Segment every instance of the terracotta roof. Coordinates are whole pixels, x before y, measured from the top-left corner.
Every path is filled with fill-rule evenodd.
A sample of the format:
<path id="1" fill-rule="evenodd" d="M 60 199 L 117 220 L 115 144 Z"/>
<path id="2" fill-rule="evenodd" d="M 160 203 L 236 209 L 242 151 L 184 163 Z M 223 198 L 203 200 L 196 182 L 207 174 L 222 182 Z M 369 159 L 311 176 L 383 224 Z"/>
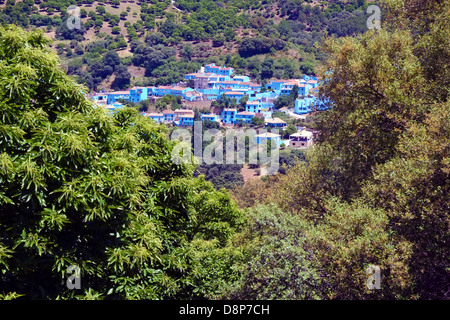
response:
<path id="1" fill-rule="evenodd" d="M 146 116 L 151 117 L 163 117 L 163 114 L 161 113 L 149 113 L 147 114 L 146 115 Z"/>
<path id="2" fill-rule="evenodd" d="M 269 119 L 264 122 L 269 123 L 287 123 L 281 119 L 277 117 L 278 118 L 270 119 Z"/>
<path id="3" fill-rule="evenodd" d="M 175 114 L 175 111 L 171 110 L 165 110 L 164 109 L 163 114 Z"/>
<path id="4" fill-rule="evenodd" d="M 232 111 L 236 112 L 237 110 L 234 108 L 224 108 L 223 111 Z"/>
<path id="5" fill-rule="evenodd" d="M 183 87 L 178 86 L 174 87 L 173 86 L 172 90 L 181 91 L 185 89 L 187 89 L 187 87 Z"/>
<path id="6" fill-rule="evenodd" d="M 190 114 L 183 114 L 185 115 L 180 115 L 180 118 L 194 118 L 194 115 Z"/>
<path id="7" fill-rule="evenodd" d="M 156 88 L 158 89 L 172 89 L 172 86 L 160 86 L 158 87 Z"/>
<path id="8" fill-rule="evenodd" d="M 253 115 L 254 117 L 255 113 L 246 111 L 242 111 L 242 112 L 237 113 L 237 115 Z"/>
<path id="9" fill-rule="evenodd" d="M 227 95 L 244 95 L 244 93 L 235 91 L 228 91 L 223 94 Z"/>
<path id="10" fill-rule="evenodd" d="M 282 84 L 289 85 L 294 85 L 300 83 L 296 80 L 290 80 L 285 82 Z"/>
<path id="11" fill-rule="evenodd" d="M 223 81 L 222 83 L 227 84 L 238 84 L 243 83 L 239 81 L 225 80 L 227 81 Z"/>

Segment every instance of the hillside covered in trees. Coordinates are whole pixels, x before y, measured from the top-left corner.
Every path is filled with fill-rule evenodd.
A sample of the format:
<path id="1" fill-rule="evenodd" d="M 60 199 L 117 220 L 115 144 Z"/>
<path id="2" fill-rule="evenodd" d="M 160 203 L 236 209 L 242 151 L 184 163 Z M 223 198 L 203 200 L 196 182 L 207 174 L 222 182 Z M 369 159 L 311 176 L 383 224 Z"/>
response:
<path id="1" fill-rule="evenodd" d="M 450 161 L 450 3 L 436 0 L 382 0 L 383 28 L 354 36 L 337 38 L 327 37 L 317 49 L 323 60 L 316 72 L 324 80 L 319 93 L 330 100 L 332 108 L 317 114 L 318 143 L 295 164 L 286 156 L 284 172 L 236 186 L 232 191 L 218 190 L 201 175 L 194 174 L 194 164 L 176 164 L 170 159 L 177 142 L 169 140 L 167 128 L 139 115 L 135 108 L 125 107 L 112 116 L 94 105 L 82 94 L 87 89 L 68 75 L 42 30 L 27 31 L 17 25 L 0 26 L 0 297 L 4 299 L 377 299 L 449 299 Z M 256 2 L 261 7 L 238 7 L 239 1 L 213 7 L 215 17 L 223 17 L 224 24 L 241 21 L 238 14 L 226 20 L 226 13 L 236 6 L 243 14 L 256 14 L 280 3 Z M 82 289 L 72 291 L 64 285 L 69 265 L 77 265 L 81 268 Z M 177 39 L 175 32 L 188 26 L 192 30 L 196 20 L 178 20 L 174 12 L 171 30 L 163 39 Z M 379 289 L 368 288 L 366 269 L 377 265 L 382 276 Z M 196 3 L 176 2 L 184 14 L 193 15 L 212 2 L 202 1 Z M 283 2 L 283 19 L 303 19 L 294 2 Z M 100 51 L 87 57 L 111 61 L 118 67 L 126 65 L 125 60 Z M 150 69 L 148 80 L 162 66 L 196 63 L 187 59 L 175 60 L 172 54 L 163 65 Z M 154 57 L 177 48 L 154 45 L 143 48 Z M 247 59 L 238 54 L 224 59 Z M 274 12 L 274 18 L 282 16 L 282 9 Z M 5 8 L 14 10 L 15 5 L 10 1 Z M 139 54 L 138 45 L 132 59 Z"/>
<path id="2" fill-rule="evenodd" d="M 0 0 L 0 24 L 12 23 L 29 28 L 38 28 L 44 30 L 48 36 L 54 39 L 53 48 L 59 54 L 69 73 L 91 90 L 110 89 L 123 89 L 133 85 L 155 85 L 175 83 L 183 79 L 185 73 L 197 71 L 201 65 L 211 62 L 233 66 L 238 74 L 246 74 L 260 81 L 271 78 L 298 78 L 302 73 L 313 74 L 317 66 L 323 62 L 324 56 L 315 46 L 326 35 L 343 36 L 361 33 L 366 30 L 367 15 L 364 11 L 368 5 L 365 0 L 341 1 L 286 1 L 258 0 L 246 1 L 236 0 L 224 2 L 208 0 L 196 1 L 191 0 L 169 1 L 146 0 L 142 1 L 108 0 L 95 1 L 91 0 Z M 66 8 L 74 4 L 79 8 L 80 28 L 72 29 L 67 26 L 67 20 L 70 16 Z M 120 63 L 108 64 L 104 56 L 115 52 Z"/>

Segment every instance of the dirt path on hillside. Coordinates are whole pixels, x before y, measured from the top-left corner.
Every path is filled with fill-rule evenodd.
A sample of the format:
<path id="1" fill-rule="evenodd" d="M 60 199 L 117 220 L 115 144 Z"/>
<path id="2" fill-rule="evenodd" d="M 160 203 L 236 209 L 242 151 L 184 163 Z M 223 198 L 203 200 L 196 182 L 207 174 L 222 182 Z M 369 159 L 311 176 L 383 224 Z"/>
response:
<path id="1" fill-rule="evenodd" d="M 261 176 L 257 174 L 257 170 L 260 170 L 258 169 L 250 169 L 247 163 L 246 163 L 241 170 L 241 174 L 243 175 L 244 183 L 252 179 L 259 179 L 260 177 Z"/>

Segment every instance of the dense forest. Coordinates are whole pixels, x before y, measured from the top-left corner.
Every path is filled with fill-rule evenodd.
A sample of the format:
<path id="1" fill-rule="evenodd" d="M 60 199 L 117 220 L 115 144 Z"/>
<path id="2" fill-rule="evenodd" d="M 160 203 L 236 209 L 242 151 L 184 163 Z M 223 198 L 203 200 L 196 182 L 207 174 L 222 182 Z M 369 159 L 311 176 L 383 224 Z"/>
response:
<path id="1" fill-rule="evenodd" d="M 316 126 L 319 133 L 317 145 L 303 154 L 284 156 L 284 172 L 263 179 L 254 179 L 229 191 L 217 188 L 196 171 L 196 163 L 178 164 L 171 161 L 171 153 L 178 143 L 169 139 L 169 129 L 139 115 L 137 108 L 123 108 L 113 115 L 93 106 L 83 93 L 89 90 L 65 71 L 64 52 L 58 56 L 43 30 L 24 30 L 39 19 L 33 15 L 40 3 L 55 11 L 61 2 L 7 1 L 1 17 L 3 23 L 19 23 L 0 27 L 0 299 L 449 299 L 450 161 L 450 3 L 436 0 L 382 0 L 383 15 L 382 28 L 347 37 L 325 37 L 316 50 L 322 64 L 314 71 L 324 79 L 319 94 L 328 98 L 333 108 L 317 113 Z M 138 24 L 145 30 L 158 27 L 165 42 L 190 41 L 184 36 L 207 37 L 222 29 L 225 36 L 241 25 L 259 33 L 251 38 L 269 37 L 275 27 L 280 41 L 296 46 L 295 24 L 302 21 L 313 32 L 333 34 L 331 26 L 343 9 L 350 12 L 364 6 L 364 2 L 332 3 L 324 10 L 311 8 L 307 15 L 301 8 L 309 6 L 302 1 L 232 1 L 213 6 L 214 1 L 177 1 L 182 16 L 167 17 L 167 1 L 147 6 L 142 23 L 130 24 L 139 36 Z M 149 60 L 147 80 L 167 77 L 197 62 L 186 59 L 174 60 L 171 46 L 144 46 L 136 39 L 127 39 L 135 42 L 133 60 L 144 54 Z M 131 61 L 116 56 L 104 46 L 81 55 L 87 62 L 86 76 L 97 61 L 107 61 L 114 73 Z M 277 24 L 252 27 L 246 14 L 258 21 L 270 14 L 285 19 L 291 33 L 284 40 Z M 81 268 L 82 289 L 70 290 L 64 284 L 70 264 Z M 371 264 L 380 267 L 382 285 L 375 291 L 367 287 L 367 269 Z M 251 60 L 240 53 L 220 57 L 232 63 Z M 60 27 L 53 15 L 46 25 Z M 246 48 L 259 42 L 242 38 Z"/>

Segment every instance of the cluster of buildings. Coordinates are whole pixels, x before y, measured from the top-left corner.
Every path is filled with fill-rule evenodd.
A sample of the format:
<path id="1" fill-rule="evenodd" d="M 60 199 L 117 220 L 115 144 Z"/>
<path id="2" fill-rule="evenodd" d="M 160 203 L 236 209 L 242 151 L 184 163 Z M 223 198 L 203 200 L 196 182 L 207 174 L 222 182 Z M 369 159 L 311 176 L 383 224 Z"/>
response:
<path id="1" fill-rule="evenodd" d="M 244 96 L 248 96 L 248 101 L 245 112 L 259 113 L 273 110 L 273 101 L 278 97 L 282 95 L 289 95 L 294 87 L 298 86 L 298 96 L 295 102 L 294 114 L 304 114 L 313 111 L 312 106 L 318 104 L 317 94 L 317 89 L 320 83 L 320 79 L 316 77 L 304 75 L 301 79 L 273 80 L 265 86 L 264 91 L 260 84 L 251 82 L 249 76 L 238 75 L 234 75 L 234 69 L 230 67 L 220 67 L 212 63 L 201 68 L 199 72 L 185 75 L 185 83 L 165 86 L 135 87 L 125 91 L 119 91 L 96 94 L 91 99 L 113 110 L 121 104 L 113 105 L 120 99 L 136 103 L 152 98 L 162 97 L 166 95 L 180 96 L 184 101 L 194 101 L 217 100 L 222 96 L 236 100 L 238 103 Z M 193 88 L 186 85 L 186 81 L 192 81 Z"/>
<path id="2" fill-rule="evenodd" d="M 313 133 L 303 129 L 298 132 L 289 136 L 289 140 L 281 140 L 282 136 L 279 134 L 268 132 L 255 135 L 255 142 L 258 144 L 266 143 L 271 140 L 275 141 L 276 145 L 279 146 L 283 143 L 295 148 L 308 148 L 312 143 Z M 177 126 L 194 126 L 194 119 L 195 115 L 193 110 L 189 109 L 179 109 L 177 110 L 165 110 L 161 113 L 144 113 L 142 114 L 159 123 L 173 124 Z M 266 127 L 274 127 L 283 128 L 287 124 L 279 118 L 274 119 L 267 119 L 265 122 Z M 201 114 L 201 120 L 204 121 L 208 120 L 211 121 L 219 121 L 219 116 L 214 114 Z M 224 109 L 223 113 L 225 117 L 239 116 L 240 113 L 236 113 L 236 109 Z M 245 111 L 241 112 L 244 119 L 250 112 Z"/>
<path id="3" fill-rule="evenodd" d="M 206 101 L 217 100 L 224 96 L 239 103 L 243 97 L 247 97 L 244 111 L 239 111 L 235 108 L 224 108 L 220 114 L 202 114 L 200 119 L 220 122 L 224 125 L 250 124 L 255 116 L 263 119 L 267 128 L 278 128 L 282 129 L 287 126 L 286 122 L 279 118 L 271 118 L 274 110 L 274 100 L 283 95 L 289 95 L 296 85 L 298 92 L 293 113 L 298 114 L 305 114 L 313 111 L 313 106 L 318 104 L 317 92 L 320 82 L 320 78 L 304 75 L 301 79 L 275 80 L 270 81 L 264 88 L 259 84 L 251 82 L 249 76 L 234 75 L 234 69 L 226 66 L 221 67 L 211 63 L 201 68 L 198 72 L 185 75 L 185 82 L 166 86 L 135 87 L 125 91 L 119 91 L 96 94 L 91 97 L 97 104 L 113 111 L 124 106 L 118 100 L 120 99 L 136 103 L 152 98 L 157 99 L 166 95 L 180 96 L 184 101 Z M 194 126 L 194 111 L 187 109 L 166 110 L 161 113 L 142 113 L 158 123 L 166 123 L 178 126 Z M 310 138 L 306 132 L 301 132 L 289 138 L 291 146 L 305 147 L 309 146 Z M 267 133 L 265 136 L 257 137 L 258 143 L 272 139 L 276 140 L 279 146 L 281 142 L 281 136 Z"/>

